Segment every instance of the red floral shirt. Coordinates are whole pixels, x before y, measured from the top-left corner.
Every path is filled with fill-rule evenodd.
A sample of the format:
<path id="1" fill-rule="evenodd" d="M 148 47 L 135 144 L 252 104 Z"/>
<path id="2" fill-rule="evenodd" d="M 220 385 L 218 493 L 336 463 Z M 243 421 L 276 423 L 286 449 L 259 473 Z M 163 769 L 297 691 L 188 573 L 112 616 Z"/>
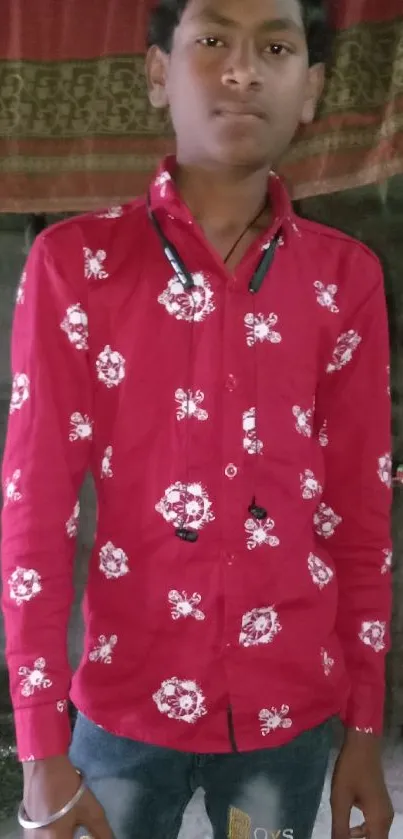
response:
<path id="1" fill-rule="evenodd" d="M 193 277 L 193 289 L 185 289 L 165 256 L 142 199 L 102 213 L 75 218 L 46 230 L 34 243 L 18 292 L 13 338 L 13 386 L 5 458 L 2 566 L 8 661 L 21 759 L 39 759 L 66 751 L 69 741 L 68 695 L 82 712 L 105 729 L 130 738 L 187 751 L 220 752 L 278 746 L 337 713 L 347 725 L 378 733 L 382 727 L 385 653 L 388 648 L 391 595 L 390 497 L 391 479 L 388 335 L 382 275 L 378 260 L 366 247 L 337 231 L 296 217 L 280 179 L 271 174 L 268 187 L 274 215 L 273 225 L 253 243 L 235 271 L 231 274 L 208 242 L 176 190 L 172 177 L 174 159 L 166 160 L 151 187 L 151 206 L 161 227 L 181 255 Z M 73 596 L 73 562 L 79 512 L 78 495 L 87 470 L 93 473 L 98 499 L 97 529 L 84 605 L 86 632 L 81 663 L 72 680 L 66 651 L 67 627 Z M 272 265 L 258 294 L 249 292 L 249 280 L 276 232 L 281 237 Z M 183 529 L 197 540 L 177 538 Z"/>

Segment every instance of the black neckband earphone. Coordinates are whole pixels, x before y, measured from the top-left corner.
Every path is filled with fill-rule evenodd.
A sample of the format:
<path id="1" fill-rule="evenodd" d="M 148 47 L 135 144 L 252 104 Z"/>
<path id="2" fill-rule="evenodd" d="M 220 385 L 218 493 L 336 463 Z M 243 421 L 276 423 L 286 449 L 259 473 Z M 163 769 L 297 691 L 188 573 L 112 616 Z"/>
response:
<path id="1" fill-rule="evenodd" d="M 191 290 L 195 285 L 191 274 L 186 267 L 174 245 L 167 239 L 151 207 L 150 195 L 148 193 L 147 200 L 147 211 L 149 219 L 155 230 L 165 254 L 178 279 L 182 284 L 185 290 Z M 279 230 L 265 250 L 253 275 L 249 283 L 249 291 L 252 295 L 258 293 L 263 283 L 265 277 L 271 267 L 281 236 L 281 230 Z"/>
<path id="2" fill-rule="evenodd" d="M 185 290 L 190 292 L 196 287 L 192 275 L 188 270 L 174 245 L 166 237 L 151 207 L 150 193 L 147 197 L 147 211 L 148 217 L 159 239 L 166 257 L 179 281 L 183 286 Z M 282 233 L 281 228 L 273 237 L 270 243 L 265 250 L 251 279 L 248 288 L 250 293 L 254 295 L 258 293 L 268 272 L 271 268 Z M 254 496 L 247 510 L 257 522 L 264 521 L 268 515 L 266 509 L 258 505 Z M 193 543 L 198 540 L 198 533 L 193 529 L 180 526 L 175 531 L 177 537 L 186 542 Z"/>

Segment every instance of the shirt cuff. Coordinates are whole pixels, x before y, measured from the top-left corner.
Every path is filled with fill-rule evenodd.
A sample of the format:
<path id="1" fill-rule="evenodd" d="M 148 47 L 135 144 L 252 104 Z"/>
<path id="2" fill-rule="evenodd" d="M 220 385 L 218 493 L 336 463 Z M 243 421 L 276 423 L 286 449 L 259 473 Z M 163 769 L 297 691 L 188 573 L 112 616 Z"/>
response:
<path id="1" fill-rule="evenodd" d="M 351 692 L 345 712 L 342 717 L 342 721 L 347 728 L 351 728 L 361 732 L 378 736 L 382 736 L 384 727 L 384 713 L 385 691 L 384 686 L 362 685 L 356 688 L 353 683 Z"/>
<path id="2" fill-rule="evenodd" d="M 19 760 L 23 762 L 46 759 L 68 753 L 71 740 L 71 725 L 68 710 L 68 701 L 65 699 L 53 704 L 42 705 L 34 707 L 15 710 L 14 717 L 16 729 L 17 745 L 17 752 Z"/>

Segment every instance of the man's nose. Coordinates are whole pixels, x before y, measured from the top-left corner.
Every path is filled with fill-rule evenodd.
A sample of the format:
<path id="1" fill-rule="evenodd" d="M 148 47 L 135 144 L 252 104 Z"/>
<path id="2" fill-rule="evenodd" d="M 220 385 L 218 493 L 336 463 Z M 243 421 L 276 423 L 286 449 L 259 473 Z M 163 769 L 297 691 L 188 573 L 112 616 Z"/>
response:
<path id="1" fill-rule="evenodd" d="M 234 48 L 229 55 L 223 73 L 222 80 L 224 85 L 237 89 L 240 93 L 247 92 L 249 89 L 261 87 L 262 83 L 262 76 L 259 57 L 253 45 L 247 44 L 243 44 Z"/>

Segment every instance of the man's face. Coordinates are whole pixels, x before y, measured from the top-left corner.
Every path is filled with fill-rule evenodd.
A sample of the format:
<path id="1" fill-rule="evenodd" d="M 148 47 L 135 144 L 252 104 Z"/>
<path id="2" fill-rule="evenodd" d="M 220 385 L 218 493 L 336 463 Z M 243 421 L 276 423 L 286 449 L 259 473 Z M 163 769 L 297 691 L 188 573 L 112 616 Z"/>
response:
<path id="1" fill-rule="evenodd" d="M 254 167 L 274 164 L 288 147 L 300 123 L 312 121 L 321 89 L 323 69 L 320 65 L 309 69 L 308 53 L 299 0 L 190 0 L 175 31 L 171 54 L 167 57 L 154 47 L 148 57 L 148 66 L 151 101 L 158 106 L 169 106 L 176 135 L 179 160 L 208 165 Z"/>

